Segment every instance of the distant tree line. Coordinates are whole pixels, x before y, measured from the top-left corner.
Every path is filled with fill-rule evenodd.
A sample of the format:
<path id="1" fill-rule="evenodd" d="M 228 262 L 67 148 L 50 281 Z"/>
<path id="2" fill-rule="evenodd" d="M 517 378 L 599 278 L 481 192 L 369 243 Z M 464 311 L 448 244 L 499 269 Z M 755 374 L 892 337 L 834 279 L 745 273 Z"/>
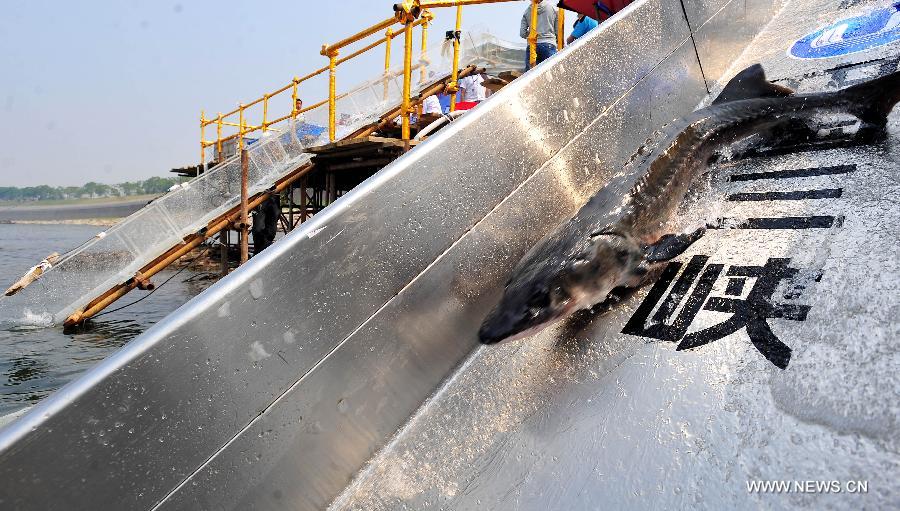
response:
<path id="1" fill-rule="evenodd" d="M 125 182 L 120 184 L 110 185 L 94 182 L 89 182 L 82 186 L 54 187 L 45 185 L 30 187 L 0 187 L 0 201 L 29 201 L 116 197 L 130 196 L 150 194 L 161 194 L 166 192 L 174 185 L 185 181 L 185 178 L 175 177 L 152 177 L 142 181 Z"/>

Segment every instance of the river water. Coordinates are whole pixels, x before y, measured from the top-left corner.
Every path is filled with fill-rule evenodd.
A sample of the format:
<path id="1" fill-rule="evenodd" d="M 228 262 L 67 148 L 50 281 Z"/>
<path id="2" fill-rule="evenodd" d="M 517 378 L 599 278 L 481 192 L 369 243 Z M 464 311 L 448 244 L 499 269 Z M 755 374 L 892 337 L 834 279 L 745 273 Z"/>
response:
<path id="1" fill-rule="evenodd" d="M 67 334 L 59 327 L 24 326 L 21 318 L 0 317 L 0 416 L 11 413 L 35 403 L 78 376 L 200 292 L 205 286 L 191 270 L 184 270 L 141 302 L 117 312 L 99 317 L 88 326 Z M 61 253 L 77 246 L 104 228 L 99 226 L 69 225 L 0 224 L 0 291 L 4 290 L 33 265 L 54 251 Z M 112 308 L 129 303 L 147 294 L 143 291 L 133 291 Z M 175 269 L 158 274 L 153 280 L 158 284 L 175 274 Z M 41 285 L 39 281 L 31 285 Z"/>

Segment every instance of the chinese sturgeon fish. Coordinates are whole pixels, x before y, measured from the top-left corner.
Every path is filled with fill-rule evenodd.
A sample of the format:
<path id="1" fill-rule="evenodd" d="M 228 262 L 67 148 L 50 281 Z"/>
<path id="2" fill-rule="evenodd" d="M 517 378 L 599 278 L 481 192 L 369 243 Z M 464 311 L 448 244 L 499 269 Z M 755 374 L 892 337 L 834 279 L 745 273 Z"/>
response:
<path id="1" fill-rule="evenodd" d="M 704 234 L 703 228 L 689 234 L 665 234 L 664 229 L 694 180 L 706 171 L 709 162 L 716 152 L 741 139 L 823 115 L 850 114 L 860 121 L 856 136 L 862 141 L 872 141 L 884 135 L 888 115 L 900 98 L 900 71 L 838 91 L 809 94 L 795 94 L 790 89 L 768 82 L 761 66 L 757 63 L 736 75 L 712 104 L 668 125 L 637 151 L 618 178 L 604 187 L 572 217 L 539 242 L 518 262 L 505 286 L 501 301 L 484 320 L 479 331 L 480 342 L 487 344 L 529 336 L 577 310 L 589 308 L 604 301 L 613 289 L 619 287 L 637 287 L 645 283 L 652 267 L 680 254 Z"/>

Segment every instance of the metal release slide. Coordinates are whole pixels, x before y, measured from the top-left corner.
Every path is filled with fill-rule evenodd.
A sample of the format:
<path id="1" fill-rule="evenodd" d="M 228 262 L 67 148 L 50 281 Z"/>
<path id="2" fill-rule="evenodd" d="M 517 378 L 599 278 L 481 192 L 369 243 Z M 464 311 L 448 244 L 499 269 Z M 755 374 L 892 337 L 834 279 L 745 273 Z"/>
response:
<path id="1" fill-rule="evenodd" d="M 516 259 L 609 180 L 652 131 L 695 108 L 729 76 L 750 63 L 762 62 L 773 80 L 807 90 L 838 88 L 897 66 L 896 44 L 820 60 L 793 60 L 785 55 L 792 42 L 818 29 L 827 12 L 837 19 L 867 10 L 840 11 L 836 0 L 775 5 L 767 0 L 643 0 L 526 75 L 398 161 L 0 432 L 0 502 L 4 509 L 319 509 L 331 504 L 338 509 L 494 509 L 890 507 L 896 503 L 897 429 L 897 264 L 900 260 L 896 116 L 887 142 L 879 146 L 756 155 L 715 169 L 710 183 L 700 183 L 678 223 L 714 220 L 718 226 L 665 270 L 658 281 L 602 314 L 584 314 L 530 339 L 477 349 L 476 331 Z M 760 484 L 789 479 L 786 491 Z"/>

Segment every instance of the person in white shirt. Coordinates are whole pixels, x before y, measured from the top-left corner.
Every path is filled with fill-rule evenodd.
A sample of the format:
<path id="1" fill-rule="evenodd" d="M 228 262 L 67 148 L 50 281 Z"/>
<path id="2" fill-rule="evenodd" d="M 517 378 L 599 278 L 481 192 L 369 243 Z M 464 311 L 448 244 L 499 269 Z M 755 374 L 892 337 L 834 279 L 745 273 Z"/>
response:
<path id="1" fill-rule="evenodd" d="M 462 101 L 467 102 L 473 102 L 477 103 L 486 99 L 486 90 L 483 85 L 484 79 L 481 74 L 473 74 L 460 79 L 459 82 L 459 86 L 462 93 Z"/>
<path id="2" fill-rule="evenodd" d="M 444 114 L 439 100 L 437 95 L 430 95 L 423 101 L 423 105 L 422 114 L 435 114 L 439 115 Z"/>

